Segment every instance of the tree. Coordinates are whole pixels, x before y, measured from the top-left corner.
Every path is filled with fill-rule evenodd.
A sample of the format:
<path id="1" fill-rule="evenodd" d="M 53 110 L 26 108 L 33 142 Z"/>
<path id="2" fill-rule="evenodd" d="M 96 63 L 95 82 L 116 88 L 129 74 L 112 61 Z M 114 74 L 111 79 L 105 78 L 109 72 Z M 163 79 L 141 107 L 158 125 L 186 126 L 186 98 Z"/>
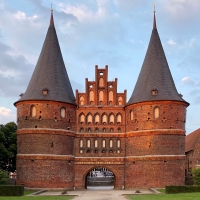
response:
<path id="1" fill-rule="evenodd" d="M 7 184 L 8 184 L 8 178 L 9 180 L 8 172 L 4 171 L 0 169 L 0 185 Z"/>
<path id="2" fill-rule="evenodd" d="M 0 125 L 0 169 L 8 171 L 14 171 L 16 168 L 16 163 L 17 145 L 17 140 L 16 136 L 17 126 L 14 122 L 10 122 L 5 125 Z"/>
<path id="3" fill-rule="evenodd" d="M 195 186 L 196 185 L 200 185 L 200 168 L 194 168 L 193 170 L 192 168 L 192 173 Z"/>

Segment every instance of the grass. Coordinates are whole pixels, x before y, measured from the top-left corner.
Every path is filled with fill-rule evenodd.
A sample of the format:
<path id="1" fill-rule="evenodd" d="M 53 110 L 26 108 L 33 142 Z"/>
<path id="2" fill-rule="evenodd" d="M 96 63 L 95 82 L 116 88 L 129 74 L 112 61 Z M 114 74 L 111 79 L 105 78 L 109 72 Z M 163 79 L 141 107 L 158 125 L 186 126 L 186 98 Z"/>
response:
<path id="1" fill-rule="evenodd" d="M 161 193 L 163 194 L 158 194 L 142 195 L 127 195 L 126 197 L 130 200 L 170 200 L 168 199 L 173 200 L 199 200 L 200 198 L 200 193 L 188 193 L 172 194 L 165 194 Z"/>
<path id="2" fill-rule="evenodd" d="M 48 200 L 46 199 L 51 200 L 70 200 L 74 198 L 74 196 L 25 196 L 26 195 L 36 192 L 38 190 L 24 190 L 24 196 L 6 196 L 0 196 L 0 200 Z"/>
<path id="3" fill-rule="evenodd" d="M 24 195 L 32 194 L 33 193 L 37 191 L 38 190 L 24 190 Z"/>
<path id="4" fill-rule="evenodd" d="M 20 196 L 16 197 L 12 196 L 13 197 L 8 197 L 2 196 L 1 198 L 0 196 L 0 200 L 70 200 L 74 198 L 74 196 Z"/>

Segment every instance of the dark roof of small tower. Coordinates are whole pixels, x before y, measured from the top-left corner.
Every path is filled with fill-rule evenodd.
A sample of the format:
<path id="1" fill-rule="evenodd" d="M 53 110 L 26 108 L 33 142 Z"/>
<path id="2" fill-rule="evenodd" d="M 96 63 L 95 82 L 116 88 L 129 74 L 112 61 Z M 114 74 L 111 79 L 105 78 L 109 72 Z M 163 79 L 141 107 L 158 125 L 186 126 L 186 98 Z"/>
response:
<path id="1" fill-rule="evenodd" d="M 57 36 L 54 24 L 53 14 L 51 10 L 50 24 L 47 33 L 40 55 L 36 66 L 26 91 L 23 95 L 18 101 L 35 100 L 49 100 L 65 102 L 71 104 L 75 104 L 75 99 L 71 85 L 69 79 L 65 66 L 62 56 Z M 47 90 L 47 95 L 43 94 L 43 90 Z"/>
<path id="2" fill-rule="evenodd" d="M 160 100 L 172 100 L 185 102 L 185 101 L 182 97 L 177 91 L 170 71 L 165 55 L 159 36 L 156 25 L 156 20 L 155 13 L 154 11 L 154 15 L 153 28 L 152 33 L 150 41 L 146 54 L 138 79 L 134 89 L 132 95 L 127 103 L 127 105 L 128 105 L 140 102 Z M 156 91 L 156 95 L 152 95 L 152 90 Z"/>

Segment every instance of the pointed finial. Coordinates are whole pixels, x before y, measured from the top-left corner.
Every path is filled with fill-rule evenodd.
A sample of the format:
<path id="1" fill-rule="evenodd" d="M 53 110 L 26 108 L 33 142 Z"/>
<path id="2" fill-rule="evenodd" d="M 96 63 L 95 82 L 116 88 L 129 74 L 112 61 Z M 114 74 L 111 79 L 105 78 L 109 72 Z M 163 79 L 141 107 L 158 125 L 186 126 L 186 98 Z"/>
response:
<path id="1" fill-rule="evenodd" d="M 51 15 L 50 22 L 50 26 L 54 26 L 53 14 L 52 3 L 51 6 Z"/>
<path id="2" fill-rule="evenodd" d="M 154 6 L 154 12 L 153 10 L 154 15 L 153 28 L 153 29 L 157 29 L 156 24 L 156 19 L 155 15 L 156 11 L 155 8 L 155 4 L 152 4 L 153 8 Z"/>

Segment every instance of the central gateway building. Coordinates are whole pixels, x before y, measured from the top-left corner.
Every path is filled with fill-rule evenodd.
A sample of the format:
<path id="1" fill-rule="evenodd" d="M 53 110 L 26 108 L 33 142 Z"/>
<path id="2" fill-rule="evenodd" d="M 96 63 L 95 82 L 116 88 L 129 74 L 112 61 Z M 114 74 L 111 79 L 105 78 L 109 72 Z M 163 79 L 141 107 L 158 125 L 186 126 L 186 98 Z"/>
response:
<path id="1" fill-rule="evenodd" d="M 137 187 L 163 187 L 167 185 L 183 185 L 185 180 L 185 132 L 186 110 L 188 104 L 177 91 L 168 65 L 156 27 L 156 21 L 154 13 L 153 31 L 141 71 L 131 97 L 126 103 L 126 90 L 122 93 L 117 93 L 117 79 L 108 82 L 108 65 L 103 70 L 95 66 L 95 81 L 86 81 L 86 91 L 82 93 L 77 90 L 75 99 L 62 56 L 53 20 L 53 16 L 51 12 L 50 24 L 42 50 L 36 66 L 26 91 L 15 104 L 17 108 L 17 120 L 18 124 L 17 139 L 18 150 L 17 157 L 17 184 L 23 184 L 27 187 L 38 188 L 55 188 L 82 189 L 86 187 L 87 173 L 96 168 L 102 168 L 111 171 L 114 175 L 114 188 L 119 189 L 123 188 L 127 189 Z"/>

